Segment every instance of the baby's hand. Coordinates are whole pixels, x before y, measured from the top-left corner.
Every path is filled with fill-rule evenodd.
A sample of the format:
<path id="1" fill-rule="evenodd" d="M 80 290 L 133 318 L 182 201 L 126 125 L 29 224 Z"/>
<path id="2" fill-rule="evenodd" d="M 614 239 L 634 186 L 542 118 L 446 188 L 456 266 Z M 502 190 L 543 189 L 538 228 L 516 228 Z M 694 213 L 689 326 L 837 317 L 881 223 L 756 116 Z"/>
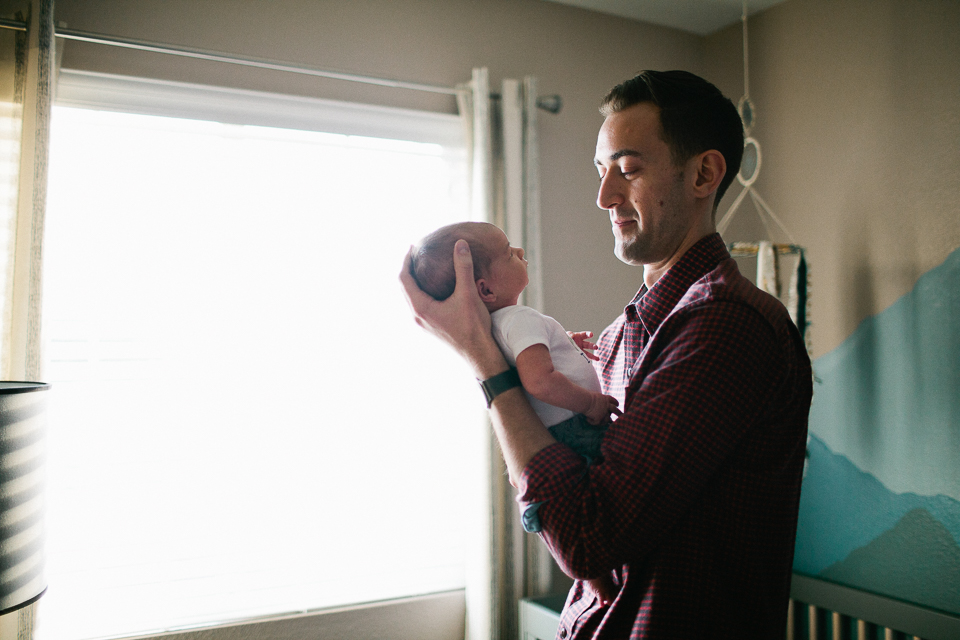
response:
<path id="1" fill-rule="evenodd" d="M 600 601 L 603 606 L 607 606 L 611 604 L 618 594 L 618 588 L 610 576 L 603 576 L 585 581 L 587 587 Z"/>
<path id="2" fill-rule="evenodd" d="M 580 332 L 572 332 L 568 331 L 567 334 L 573 341 L 589 359 L 597 361 L 600 359 L 593 352 L 596 348 L 596 344 L 588 341 L 587 338 L 593 337 L 593 332 L 588 331 Z"/>
<path id="3" fill-rule="evenodd" d="M 611 414 L 619 416 L 623 414 L 618 407 L 619 403 L 617 399 L 611 396 L 597 393 L 591 395 L 591 403 L 589 409 L 583 413 L 590 424 L 595 425 L 604 424 L 611 421 Z"/>

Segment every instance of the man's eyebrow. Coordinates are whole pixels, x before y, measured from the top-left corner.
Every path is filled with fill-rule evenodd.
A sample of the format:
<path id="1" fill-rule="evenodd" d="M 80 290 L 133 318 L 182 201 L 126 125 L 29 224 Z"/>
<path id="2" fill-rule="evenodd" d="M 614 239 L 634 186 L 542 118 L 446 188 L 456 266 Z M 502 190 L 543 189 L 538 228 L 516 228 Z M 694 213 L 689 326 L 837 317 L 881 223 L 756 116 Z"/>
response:
<path id="1" fill-rule="evenodd" d="M 639 151 L 631 149 L 623 149 L 617 151 L 610 156 L 609 159 L 610 162 L 614 162 L 624 157 L 642 157 L 642 155 Z M 601 166 L 602 162 L 599 158 L 594 161 L 595 165 Z"/>

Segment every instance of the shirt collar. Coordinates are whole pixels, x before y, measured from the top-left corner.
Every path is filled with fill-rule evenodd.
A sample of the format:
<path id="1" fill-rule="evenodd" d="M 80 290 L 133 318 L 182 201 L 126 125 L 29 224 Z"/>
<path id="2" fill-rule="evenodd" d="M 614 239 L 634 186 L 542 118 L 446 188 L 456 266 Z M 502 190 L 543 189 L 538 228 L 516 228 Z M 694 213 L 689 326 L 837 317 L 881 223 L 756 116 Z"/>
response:
<path id="1" fill-rule="evenodd" d="M 672 311 L 693 284 L 716 267 L 721 261 L 731 257 L 718 232 L 701 239 L 694 245 L 649 289 L 644 284 L 631 302 L 624 310 L 628 320 L 642 322 L 649 335 L 653 335 L 664 320 Z"/>

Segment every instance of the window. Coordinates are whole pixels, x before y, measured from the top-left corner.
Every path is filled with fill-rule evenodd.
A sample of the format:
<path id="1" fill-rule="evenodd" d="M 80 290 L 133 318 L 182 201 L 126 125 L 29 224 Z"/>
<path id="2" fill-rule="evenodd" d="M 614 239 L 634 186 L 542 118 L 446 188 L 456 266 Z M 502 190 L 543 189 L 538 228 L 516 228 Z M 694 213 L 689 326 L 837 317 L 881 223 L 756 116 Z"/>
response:
<path id="1" fill-rule="evenodd" d="M 99 76 L 64 71 L 53 116 L 44 274 L 44 339 L 46 381 L 51 383 L 48 531 L 48 592 L 41 601 L 37 633 L 41 640 L 67 640 L 119 636 L 462 588 L 463 582 L 461 531 L 466 424 L 481 419 L 482 404 L 468 372 L 452 353 L 414 326 L 396 277 L 408 245 L 437 226 L 466 217 L 464 151 L 457 118 Z"/>

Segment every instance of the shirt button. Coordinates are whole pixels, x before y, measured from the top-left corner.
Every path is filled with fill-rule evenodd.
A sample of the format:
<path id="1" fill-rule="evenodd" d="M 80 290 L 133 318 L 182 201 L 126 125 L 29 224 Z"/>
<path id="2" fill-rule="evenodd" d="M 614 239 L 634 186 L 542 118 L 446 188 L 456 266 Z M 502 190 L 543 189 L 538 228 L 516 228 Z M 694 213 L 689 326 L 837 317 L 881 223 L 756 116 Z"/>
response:
<path id="1" fill-rule="evenodd" d="M 567 637 L 567 631 L 564 627 L 560 632 L 560 638 L 563 639 Z"/>

